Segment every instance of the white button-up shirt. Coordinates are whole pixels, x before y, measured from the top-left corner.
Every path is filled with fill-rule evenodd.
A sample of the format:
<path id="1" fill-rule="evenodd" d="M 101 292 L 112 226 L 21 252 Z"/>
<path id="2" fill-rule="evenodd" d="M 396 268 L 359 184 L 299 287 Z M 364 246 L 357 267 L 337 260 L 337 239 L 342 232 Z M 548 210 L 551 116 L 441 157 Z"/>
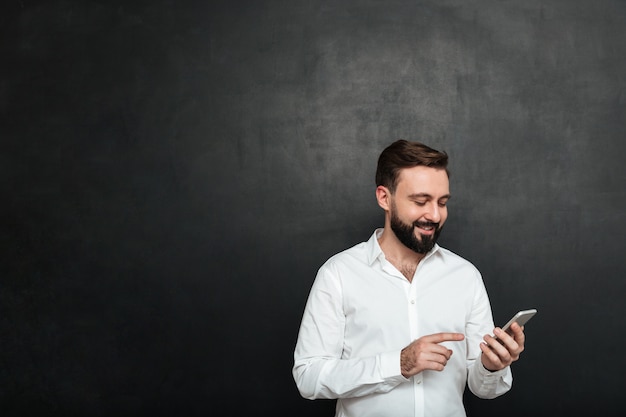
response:
<path id="1" fill-rule="evenodd" d="M 479 346 L 484 335 L 492 332 L 494 328 L 490 304 L 481 274 L 470 262 L 437 245 L 419 264 L 411 283 L 385 258 L 377 241 L 383 230 L 378 228 L 368 240 L 333 256 L 320 268 L 311 289 L 305 308 L 294 353 L 293 377 L 302 396 L 309 399 L 337 399 L 336 417 L 423 417 L 466 416 L 462 400 L 466 383 L 474 394 L 481 398 L 495 398 L 511 389 L 512 377 L 510 367 L 494 373 L 486 371 L 478 359 L 481 353 Z M 400 351 L 414 340 L 438 332 L 456 332 L 466 334 L 463 341 L 441 343 L 454 352 L 443 371 L 424 371 L 408 379 L 402 376 L 400 366 Z"/>

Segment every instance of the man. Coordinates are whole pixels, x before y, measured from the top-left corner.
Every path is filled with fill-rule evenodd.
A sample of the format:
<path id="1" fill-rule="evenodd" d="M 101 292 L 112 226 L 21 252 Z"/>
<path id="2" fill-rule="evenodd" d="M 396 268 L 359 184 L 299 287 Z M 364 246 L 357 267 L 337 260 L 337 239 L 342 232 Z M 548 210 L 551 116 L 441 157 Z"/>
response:
<path id="1" fill-rule="evenodd" d="M 511 335 L 494 327 L 489 299 L 480 273 L 471 263 L 436 243 L 447 217 L 447 204 L 450 197 L 447 154 L 420 143 L 398 140 L 386 148 L 379 157 L 376 175 L 376 200 L 385 213 L 384 228 L 375 230 L 370 239 L 331 257 L 318 271 L 306 304 L 294 353 L 293 377 L 302 396 L 309 399 L 337 399 L 335 417 L 417 417 L 466 416 L 462 400 L 465 385 L 479 398 L 495 398 L 510 390 L 512 382 L 511 365 L 523 351 L 525 338 L 522 327 L 514 323 Z"/>

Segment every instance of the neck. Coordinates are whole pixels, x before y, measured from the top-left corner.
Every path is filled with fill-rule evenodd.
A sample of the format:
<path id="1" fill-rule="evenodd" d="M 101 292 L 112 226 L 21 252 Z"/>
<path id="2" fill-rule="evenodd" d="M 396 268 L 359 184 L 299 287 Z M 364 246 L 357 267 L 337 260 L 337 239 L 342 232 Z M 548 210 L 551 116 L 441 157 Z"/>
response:
<path id="1" fill-rule="evenodd" d="M 393 232 L 386 227 L 378 240 L 381 249 L 384 254 L 386 259 L 393 265 L 411 282 L 414 274 L 419 263 L 426 255 L 418 253 L 408 248 L 399 241 Z"/>

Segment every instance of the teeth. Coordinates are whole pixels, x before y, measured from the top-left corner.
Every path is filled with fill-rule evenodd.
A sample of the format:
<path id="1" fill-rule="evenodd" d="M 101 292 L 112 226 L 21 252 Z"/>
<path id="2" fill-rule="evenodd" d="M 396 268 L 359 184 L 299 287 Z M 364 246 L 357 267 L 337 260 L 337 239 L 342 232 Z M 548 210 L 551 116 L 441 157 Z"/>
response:
<path id="1" fill-rule="evenodd" d="M 435 224 L 433 224 L 435 225 L 426 223 L 420 224 L 419 223 L 415 225 L 416 227 L 426 231 L 431 231 L 437 229 L 437 225 Z"/>

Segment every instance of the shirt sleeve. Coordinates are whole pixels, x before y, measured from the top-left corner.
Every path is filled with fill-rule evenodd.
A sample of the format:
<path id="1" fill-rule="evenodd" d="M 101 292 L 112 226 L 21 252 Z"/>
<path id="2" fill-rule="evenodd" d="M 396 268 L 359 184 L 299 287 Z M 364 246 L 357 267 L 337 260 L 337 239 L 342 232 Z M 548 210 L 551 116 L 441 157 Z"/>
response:
<path id="1" fill-rule="evenodd" d="M 468 386 L 471 392 L 478 397 L 484 399 L 493 399 L 509 391 L 512 386 L 512 374 L 510 366 L 496 372 L 492 372 L 484 368 L 480 359 L 482 352 L 479 346 L 483 341 L 483 336 L 488 333 L 492 332 L 494 327 L 491 307 L 483 280 L 479 272 L 477 272 L 477 285 L 474 300 L 474 305 L 471 316 L 466 325 L 466 331 L 468 346 Z"/>
<path id="2" fill-rule="evenodd" d="M 492 372 L 484 368 L 480 360 L 476 360 L 469 370 L 468 379 L 468 386 L 473 394 L 482 399 L 493 399 L 509 391 L 512 385 L 512 375 L 510 366 L 496 372 Z"/>
<path id="3" fill-rule="evenodd" d="M 380 353 L 367 357 L 342 359 L 345 317 L 343 312 L 342 293 L 340 281 L 332 266 L 327 264 L 319 270 L 310 292 L 305 308 L 294 353 L 293 376 L 301 396 L 308 399 L 331 399 L 357 397 L 377 393 L 388 392 L 398 385 L 409 380 L 401 376 L 400 361 L 400 350 Z"/>

